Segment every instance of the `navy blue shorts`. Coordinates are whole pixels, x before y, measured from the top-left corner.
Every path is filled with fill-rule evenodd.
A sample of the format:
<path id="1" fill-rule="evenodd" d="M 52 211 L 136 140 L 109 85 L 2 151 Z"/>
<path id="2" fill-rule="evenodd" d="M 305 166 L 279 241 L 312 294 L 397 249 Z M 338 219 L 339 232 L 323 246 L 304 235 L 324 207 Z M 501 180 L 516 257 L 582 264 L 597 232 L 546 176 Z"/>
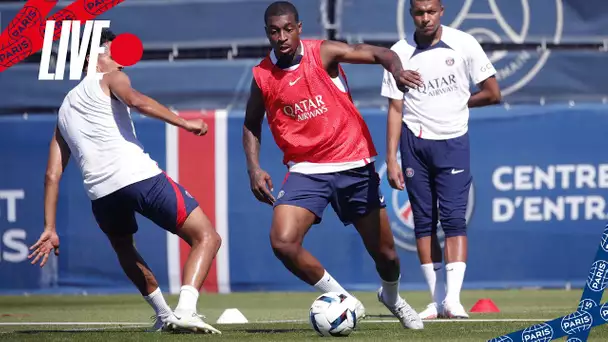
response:
<path id="1" fill-rule="evenodd" d="M 363 167 L 338 172 L 319 174 L 305 174 L 293 172 L 288 173 L 274 205 L 288 204 L 304 208 L 315 214 L 317 218 L 315 224 L 320 223 L 325 209 L 329 203 L 344 225 L 352 224 L 357 219 L 378 208 L 384 208 L 386 205 L 379 186 L 380 179 L 373 162 Z"/>
<path id="2" fill-rule="evenodd" d="M 465 235 L 466 230 L 466 215 L 470 188 L 472 180 L 470 169 L 470 158 L 469 137 L 468 133 L 456 138 L 444 140 L 431 140 L 419 138 L 403 124 L 400 150 L 404 177 L 407 191 L 411 204 L 416 238 L 430 236 L 440 222 L 446 237 L 461 235 Z"/>
<path id="3" fill-rule="evenodd" d="M 180 185 L 175 182 L 163 172 L 156 176 L 129 185 L 101 198 L 92 201 L 92 210 L 98 224 L 104 233 L 108 235 L 130 235 L 137 232 L 138 228 L 135 216 L 136 212 L 147 218 L 164 229 L 173 233 L 183 224 L 192 211 L 198 207 L 198 202 Z"/>

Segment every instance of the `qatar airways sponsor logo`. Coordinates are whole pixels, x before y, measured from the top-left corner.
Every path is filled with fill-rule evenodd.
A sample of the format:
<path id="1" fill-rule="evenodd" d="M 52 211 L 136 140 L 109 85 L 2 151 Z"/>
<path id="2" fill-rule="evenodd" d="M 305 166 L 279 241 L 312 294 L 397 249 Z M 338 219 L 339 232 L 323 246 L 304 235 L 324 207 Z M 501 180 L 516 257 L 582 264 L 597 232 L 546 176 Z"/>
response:
<path id="1" fill-rule="evenodd" d="M 417 88 L 418 92 L 422 94 L 435 97 L 435 96 L 439 96 L 459 90 L 458 89 L 458 85 L 454 73 L 449 75 L 435 78 L 428 81 L 423 84 L 423 86 Z"/>
<path id="2" fill-rule="evenodd" d="M 300 101 L 283 107 L 283 113 L 288 116 L 292 117 L 298 121 L 304 121 L 318 116 L 326 113 L 328 109 L 325 103 L 324 103 L 322 95 L 318 95 L 313 98 L 304 99 Z"/>

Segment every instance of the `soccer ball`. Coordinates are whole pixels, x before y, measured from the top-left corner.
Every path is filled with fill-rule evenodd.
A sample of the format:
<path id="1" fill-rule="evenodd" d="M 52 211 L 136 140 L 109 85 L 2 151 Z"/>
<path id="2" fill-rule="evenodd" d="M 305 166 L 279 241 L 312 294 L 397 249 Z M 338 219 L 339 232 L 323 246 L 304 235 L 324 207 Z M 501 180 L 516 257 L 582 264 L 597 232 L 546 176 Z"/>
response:
<path id="1" fill-rule="evenodd" d="M 356 328 L 357 320 L 355 310 L 357 302 L 355 298 L 346 294 L 332 292 L 328 292 L 316 298 L 311 307 L 309 316 L 311 327 L 321 336 L 335 336 L 333 337 L 347 336 Z"/>

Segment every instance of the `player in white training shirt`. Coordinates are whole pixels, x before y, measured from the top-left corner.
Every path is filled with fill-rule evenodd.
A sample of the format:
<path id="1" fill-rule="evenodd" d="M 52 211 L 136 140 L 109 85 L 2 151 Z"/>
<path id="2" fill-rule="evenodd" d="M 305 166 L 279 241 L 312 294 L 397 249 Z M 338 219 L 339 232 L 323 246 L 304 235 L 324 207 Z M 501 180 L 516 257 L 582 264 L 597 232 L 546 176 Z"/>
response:
<path id="1" fill-rule="evenodd" d="M 59 252 L 59 238 L 56 231 L 56 211 L 60 179 L 71 155 L 73 155 L 82 174 L 86 192 L 92 203 L 92 211 L 99 226 L 108 238 L 125 273 L 156 312 L 154 330 L 184 330 L 207 333 L 221 333 L 216 329 L 204 322 L 196 310 L 199 291 L 221 243 L 220 238 L 194 198 L 180 185 L 176 183 L 165 174 L 144 150 L 136 136 L 130 114 L 130 107 L 141 113 L 187 130 L 197 135 L 206 135 L 207 125 L 201 120 L 186 120 L 176 115 L 164 106 L 131 88 L 128 76 L 121 71 L 122 67 L 112 59 L 110 48 L 115 35 L 110 30 L 103 30 L 100 43 L 105 50 L 98 58 L 97 72 L 105 74 L 101 80 L 94 75 L 86 75 L 82 81 L 67 94 L 59 110 L 57 126 L 51 142 L 45 182 L 44 211 L 45 226 L 41 237 L 31 248 L 32 252 L 29 256 L 34 264 L 40 260 L 40 267 L 44 266 L 51 251 Z M 152 272 L 134 246 L 133 236 L 137 231 L 136 212 L 183 239 L 192 247 L 184 267 L 181 290 L 178 303 L 174 313 L 168 306 Z"/>
<path id="2" fill-rule="evenodd" d="M 390 186 L 398 190 L 407 190 L 413 214 L 418 253 L 423 273 L 429 287 L 433 301 L 420 315 L 423 320 L 440 317 L 457 318 L 468 318 L 468 314 L 460 302 L 460 293 L 465 273 L 467 253 L 466 208 L 471 181 L 469 139 L 468 130 L 469 108 L 496 104 L 501 101 L 500 89 L 495 77 L 495 69 L 476 39 L 467 33 L 442 25 L 440 21 L 444 9 L 440 0 L 410 0 L 410 12 L 416 27 L 415 33 L 406 40 L 399 41 L 391 47 L 400 57 L 405 69 L 409 70 L 409 83 L 406 89 L 399 90 L 389 75 L 384 75 L 381 94 L 389 99 L 387 143 L 387 172 Z M 438 220 L 446 236 L 445 257 L 445 277 L 442 265 L 442 252 L 436 234 Z M 470 93 L 471 81 L 481 89 L 474 94 Z M 401 168 L 397 159 L 398 146 L 401 153 Z"/>

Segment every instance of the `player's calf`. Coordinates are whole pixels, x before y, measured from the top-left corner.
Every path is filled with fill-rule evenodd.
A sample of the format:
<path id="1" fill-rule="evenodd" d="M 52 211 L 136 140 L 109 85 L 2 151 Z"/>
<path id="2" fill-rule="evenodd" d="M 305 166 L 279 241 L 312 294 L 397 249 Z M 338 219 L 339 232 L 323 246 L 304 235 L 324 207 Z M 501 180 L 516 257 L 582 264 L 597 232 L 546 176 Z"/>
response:
<path id="1" fill-rule="evenodd" d="M 132 282 L 144 297 L 154 292 L 158 287 L 158 283 L 149 267 L 138 252 L 134 244 L 132 235 L 127 235 L 123 236 L 108 236 L 111 244 L 117 256 L 122 269 Z"/>
<path id="2" fill-rule="evenodd" d="M 359 233 L 368 252 L 374 261 L 379 275 L 383 282 L 383 295 L 387 303 L 391 304 L 397 303 L 399 298 L 398 287 L 400 276 L 400 261 L 395 247 L 394 240 L 386 212 L 385 208 L 377 208 L 354 222 L 354 224 Z"/>
<path id="3" fill-rule="evenodd" d="M 377 252 L 372 254 L 372 257 L 375 263 L 377 271 L 381 278 L 389 282 L 396 281 L 400 278 L 400 261 L 396 250 L 393 243 L 389 245 L 381 246 Z"/>
<path id="4" fill-rule="evenodd" d="M 394 315 L 398 318 L 404 327 L 412 329 L 422 329 L 423 325 L 418 315 L 405 300 L 399 295 L 400 269 L 400 263 L 398 255 L 395 249 L 394 239 L 390 227 L 385 208 L 380 207 L 371 211 L 367 214 L 354 221 L 354 224 L 360 235 L 368 252 L 375 262 L 378 273 L 382 281 L 382 285 L 378 292 L 378 300 Z"/>
<path id="5" fill-rule="evenodd" d="M 323 277 L 325 271 L 321 264 L 307 250 L 303 248 L 301 240 L 290 236 L 282 235 L 278 233 L 274 234 L 271 233 L 270 242 L 274 254 L 283 264 L 289 271 L 308 284 L 313 285 Z"/>
<path id="6" fill-rule="evenodd" d="M 444 314 L 449 317 L 460 318 L 469 318 L 467 314 L 460 302 L 460 295 L 464 279 L 466 269 L 467 249 L 467 240 L 466 223 L 465 219 L 460 217 L 454 218 L 449 217 L 441 221 L 446 238 L 445 248 L 446 272 L 446 282 L 447 288 L 445 300 L 443 304 L 444 308 Z"/>
<path id="7" fill-rule="evenodd" d="M 149 267 L 135 248 L 132 235 L 125 235 L 123 236 L 108 236 L 111 244 L 119 260 L 119 262 L 124 272 L 138 289 L 144 298 L 155 311 L 153 331 L 159 331 L 162 327 L 166 319 L 172 312 L 165 300 L 157 281 Z"/>
<path id="8" fill-rule="evenodd" d="M 303 281 L 312 286 L 321 293 L 334 292 L 349 294 L 324 268 L 319 261 L 306 250 L 302 245 L 305 234 L 316 220 L 316 216 L 310 211 L 301 207 L 290 205 L 279 205 L 275 207 L 272 225 L 270 233 L 270 240 L 273 251 L 275 255 L 289 271 Z M 357 318 L 362 318 L 366 314 L 363 305 L 359 303 L 356 310 Z"/>
<path id="9" fill-rule="evenodd" d="M 188 217 L 185 221 L 182 226 L 177 229 L 177 234 L 188 243 L 191 247 L 190 251 L 183 268 L 182 285 L 175 313 L 192 320 L 198 323 L 197 304 L 199 294 L 199 290 L 202 286 L 206 278 L 212 263 L 221 245 L 221 238 L 215 230 L 207 217 L 198 206 Z"/>

